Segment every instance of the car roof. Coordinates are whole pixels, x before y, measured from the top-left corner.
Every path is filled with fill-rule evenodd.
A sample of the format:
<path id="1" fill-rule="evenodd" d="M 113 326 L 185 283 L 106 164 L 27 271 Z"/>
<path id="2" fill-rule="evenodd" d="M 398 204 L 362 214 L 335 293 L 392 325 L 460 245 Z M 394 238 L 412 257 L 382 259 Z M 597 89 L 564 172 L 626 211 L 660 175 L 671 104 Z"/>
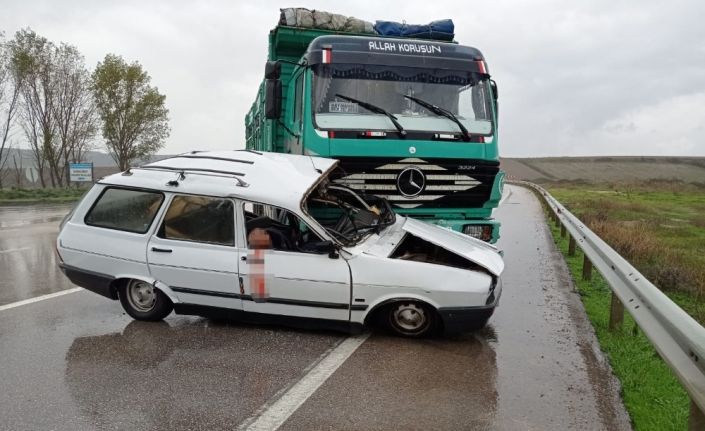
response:
<path id="1" fill-rule="evenodd" d="M 323 175 L 337 164 L 336 160 L 326 158 L 245 150 L 233 150 L 231 151 L 194 151 L 177 155 L 155 162 L 129 169 L 124 172 L 111 175 L 99 180 L 100 184 L 152 189 L 169 192 L 238 198 L 267 203 L 291 209 L 299 208 L 303 196 Z"/>

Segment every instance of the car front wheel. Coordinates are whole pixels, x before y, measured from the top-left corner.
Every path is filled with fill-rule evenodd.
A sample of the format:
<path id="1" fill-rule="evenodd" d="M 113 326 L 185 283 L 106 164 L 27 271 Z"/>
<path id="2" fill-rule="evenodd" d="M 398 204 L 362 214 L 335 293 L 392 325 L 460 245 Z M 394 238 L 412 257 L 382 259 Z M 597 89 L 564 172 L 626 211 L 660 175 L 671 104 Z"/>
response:
<path id="1" fill-rule="evenodd" d="M 423 303 L 414 301 L 405 301 L 392 304 L 387 308 L 386 315 L 388 328 L 396 335 L 413 338 L 418 338 L 428 336 L 433 334 L 437 331 L 438 321 L 437 314 L 433 308 Z"/>
<path id="2" fill-rule="evenodd" d="M 151 284 L 141 280 L 133 280 L 128 281 L 119 291 L 119 298 L 123 307 L 128 314 L 135 319 L 146 321 L 159 321 L 169 315 L 173 309 L 173 305 L 169 298 L 162 292 Z"/>

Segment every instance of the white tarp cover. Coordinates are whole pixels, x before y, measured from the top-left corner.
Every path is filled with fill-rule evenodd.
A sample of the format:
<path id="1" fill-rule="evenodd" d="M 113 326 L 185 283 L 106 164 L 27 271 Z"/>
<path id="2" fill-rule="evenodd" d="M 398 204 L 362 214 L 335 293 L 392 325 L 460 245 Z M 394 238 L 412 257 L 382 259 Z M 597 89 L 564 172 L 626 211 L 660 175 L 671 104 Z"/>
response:
<path id="1" fill-rule="evenodd" d="M 357 18 L 316 10 L 311 10 L 304 8 L 284 8 L 279 10 L 281 11 L 279 24 L 293 27 L 312 28 L 355 33 L 366 33 L 375 34 L 373 23 L 366 21 Z"/>

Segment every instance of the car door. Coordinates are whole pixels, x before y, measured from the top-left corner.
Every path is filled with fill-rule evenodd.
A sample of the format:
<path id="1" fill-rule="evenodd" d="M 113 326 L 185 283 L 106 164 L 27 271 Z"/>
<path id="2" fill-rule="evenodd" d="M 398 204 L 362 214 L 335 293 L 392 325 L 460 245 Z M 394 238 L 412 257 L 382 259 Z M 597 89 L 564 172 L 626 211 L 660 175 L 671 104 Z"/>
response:
<path id="1" fill-rule="evenodd" d="M 247 312 L 348 321 L 350 317 L 351 284 L 350 271 L 347 262 L 340 257 L 330 258 L 328 252 L 315 252 L 313 245 L 322 240 L 293 213 L 273 206 L 245 202 L 238 205 L 239 226 L 245 227 L 238 234 L 240 238 L 238 250 L 239 271 L 245 295 L 243 299 L 243 310 Z M 248 246 L 248 239 L 255 240 L 257 229 L 268 231 L 273 241 L 267 248 L 254 249 Z M 287 235 L 286 226 L 297 229 L 301 237 L 297 240 L 290 240 L 288 246 L 283 245 L 284 239 L 275 237 L 277 228 Z"/>
<path id="2" fill-rule="evenodd" d="M 234 203 L 231 199 L 186 195 L 174 195 L 170 201 L 158 228 L 148 243 L 147 258 L 150 272 L 154 278 L 167 284 L 184 303 L 212 306 L 242 310 L 242 304 L 237 271 L 238 252 L 235 246 L 235 228 Z"/>

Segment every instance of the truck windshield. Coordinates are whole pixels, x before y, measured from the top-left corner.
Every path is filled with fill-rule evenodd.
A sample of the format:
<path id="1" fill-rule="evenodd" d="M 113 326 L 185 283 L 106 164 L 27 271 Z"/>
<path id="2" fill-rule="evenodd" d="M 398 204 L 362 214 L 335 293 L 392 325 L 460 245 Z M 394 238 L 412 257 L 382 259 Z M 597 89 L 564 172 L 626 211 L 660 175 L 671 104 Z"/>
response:
<path id="1" fill-rule="evenodd" d="M 429 68 L 332 63 L 314 65 L 313 107 L 316 127 L 325 130 L 373 130 L 396 131 L 386 115 L 368 111 L 348 98 L 354 98 L 377 106 L 394 115 L 404 129 L 423 132 L 449 133 L 461 135 L 465 132 L 456 123 L 413 101 L 412 98 L 417 98 L 448 111 L 458 118 L 470 134 L 486 136 L 493 134 L 493 129 L 488 80 L 487 76 L 472 72 Z M 348 99 L 338 96 L 345 95 Z"/>

